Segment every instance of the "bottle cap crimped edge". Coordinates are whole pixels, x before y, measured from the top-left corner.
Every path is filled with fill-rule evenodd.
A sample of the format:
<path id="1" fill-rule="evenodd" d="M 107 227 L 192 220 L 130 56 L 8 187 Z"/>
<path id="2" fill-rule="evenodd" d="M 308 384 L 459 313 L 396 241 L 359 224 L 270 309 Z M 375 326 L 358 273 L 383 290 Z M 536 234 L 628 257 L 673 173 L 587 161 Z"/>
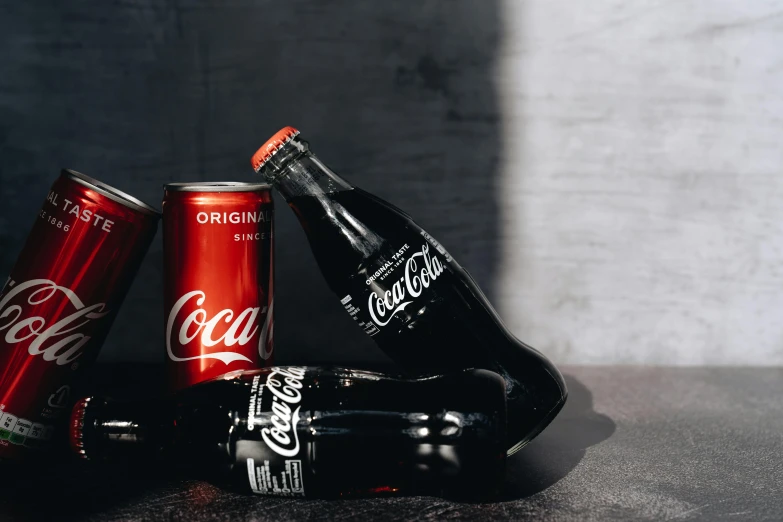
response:
<path id="1" fill-rule="evenodd" d="M 70 447 L 75 453 L 83 458 L 88 458 L 84 446 L 84 426 L 86 411 L 92 398 L 86 397 L 77 402 L 73 407 L 69 423 L 69 431 Z"/>
<path id="2" fill-rule="evenodd" d="M 251 158 L 251 165 L 257 173 L 265 163 L 281 148 L 299 134 L 298 130 L 291 126 L 286 126 L 276 133 L 259 148 Z"/>

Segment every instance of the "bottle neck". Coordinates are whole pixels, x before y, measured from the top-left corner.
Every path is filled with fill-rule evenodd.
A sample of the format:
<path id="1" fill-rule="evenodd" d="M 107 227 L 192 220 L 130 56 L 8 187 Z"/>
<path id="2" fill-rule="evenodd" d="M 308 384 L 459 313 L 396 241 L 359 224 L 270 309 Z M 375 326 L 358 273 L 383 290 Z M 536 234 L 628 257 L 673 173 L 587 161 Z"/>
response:
<path id="1" fill-rule="evenodd" d="M 353 268 L 380 250 L 383 240 L 373 229 L 365 224 L 361 215 L 357 215 L 357 206 L 345 202 L 346 196 L 355 195 L 354 187 L 331 170 L 310 151 L 307 142 L 295 137 L 274 154 L 258 171 L 276 188 L 296 214 L 309 238 L 312 249 L 323 272 L 329 278 Z"/>
<path id="2" fill-rule="evenodd" d="M 270 158 L 260 169 L 259 173 L 280 192 L 287 202 L 299 196 L 313 196 L 317 197 L 353 189 L 351 185 L 331 170 L 312 153 L 307 142 L 295 137 Z"/>
<path id="3" fill-rule="evenodd" d="M 159 413 L 154 403 L 130 403 L 116 402 L 93 398 L 82 399 L 75 407 L 71 419 L 71 444 L 74 450 L 89 460 L 148 458 L 158 453 L 164 446 L 163 428 L 159 420 Z"/>

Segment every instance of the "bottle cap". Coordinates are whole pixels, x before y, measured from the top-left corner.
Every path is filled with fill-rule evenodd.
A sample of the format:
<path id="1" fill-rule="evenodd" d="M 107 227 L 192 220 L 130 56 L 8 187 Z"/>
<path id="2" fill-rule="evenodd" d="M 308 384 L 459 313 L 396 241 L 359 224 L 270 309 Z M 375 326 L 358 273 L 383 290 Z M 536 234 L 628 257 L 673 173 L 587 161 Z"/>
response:
<path id="1" fill-rule="evenodd" d="M 69 435 L 71 449 L 83 458 L 88 458 L 85 449 L 84 438 L 85 416 L 92 398 L 86 397 L 76 403 L 71 413 Z"/>
<path id="2" fill-rule="evenodd" d="M 258 149 L 251 159 L 251 164 L 257 173 L 265 163 L 279 150 L 292 139 L 300 133 L 295 127 L 288 126 L 281 129 L 275 134 L 263 145 Z"/>

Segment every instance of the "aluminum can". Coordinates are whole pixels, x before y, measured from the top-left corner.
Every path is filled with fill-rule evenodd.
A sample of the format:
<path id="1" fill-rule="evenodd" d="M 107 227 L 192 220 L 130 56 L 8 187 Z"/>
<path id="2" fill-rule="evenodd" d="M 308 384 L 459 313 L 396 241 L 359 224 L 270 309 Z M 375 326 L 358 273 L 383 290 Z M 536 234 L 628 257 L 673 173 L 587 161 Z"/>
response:
<path id="1" fill-rule="evenodd" d="M 273 311 L 274 303 L 273 202 L 269 185 L 257 183 L 219 182 L 170 183 L 164 187 L 163 215 L 164 263 L 164 323 L 167 375 L 170 390 L 175 391 L 232 371 L 261 368 L 272 364 L 273 346 Z"/>
<path id="2" fill-rule="evenodd" d="M 13 458 L 29 454 L 28 448 L 38 448 L 50 441 L 61 419 L 67 419 L 72 386 L 78 383 L 78 375 L 94 361 L 143 258 L 157 230 L 159 212 L 135 198 L 83 174 L 70 170 L 63 170 L 46 197 L 15 265 L 0 294 L 0 458 Z"/>

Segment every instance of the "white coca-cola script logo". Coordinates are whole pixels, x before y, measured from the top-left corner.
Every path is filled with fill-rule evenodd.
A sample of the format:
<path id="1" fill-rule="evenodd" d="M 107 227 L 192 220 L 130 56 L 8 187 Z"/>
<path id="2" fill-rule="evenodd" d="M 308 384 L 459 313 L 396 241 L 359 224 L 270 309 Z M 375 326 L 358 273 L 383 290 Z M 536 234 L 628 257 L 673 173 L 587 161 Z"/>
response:
<path id="1" fill-rule="evenodd" d="M 4 339 L 7 344 L 14 344 L 34 338 L 27 349 L 30 355 L 42 355 L 44 361 L 54 361 L 61 366 L 72 362 L 83 353 L 83 348 L 92 337 L 76 331 L 93 321 L 109 314 L 105 303 L 98 303 L 87 307 L 74 292 L 47 279 L 33 279 L 14 286 L 13 281 L 8 284 L 10 288 L 0 301 L 0 331 L 7 330 Z M 58 295 L 64 295 L 76 311 L 68 315 L 60 318 L 53 324 L 47 325 L 45 317 L 33 316 L 22 318 L 24 308 L 17 304 L 9 304 L 16 297 L 27 293 L 26 304 L 33 306 L 40 305 L 54 299 Z M 60 310 L 65 310 L 66 306 L 61 304 Z"/>
<path id="2" fill-rule="evenodd" d="M 261 434 L 264 441 L 272 450 L 284 457 L 292 457 L 298 454 L 300 447 L 296 426 L 300 419 L 299 415 L 302 397 L 301 390 L 303 386 L 302 381 L 305 375 L 305 367 L 283 367 L 274 369 L 269 375 L 266 382 L 266 388 L 273 396 L 271 407 L 272 414 L 270 421 L 273 427 L 266 427 L 261 430 Z"/>
<path id="3" fill-rule="evenodd" d="M 391 290 L 386 290 L 382 297 L 375 292 L 371 292 L 368 301 L 368 308 L 372 321 L 379 326 L 384 326 L 388 324 L 396 313 L 406 308 L 412 301 L 403 301 L 407 297 L 416 298 L 443 272 L 443 266 L 438 258 L 430 254 L 428 245 L 422 245 L 421 251 L 414 254 L 407 260 L 405 265 L 404 276 L 393 284 Z M 419 270 L 419 261 L 422 265 Z"/>
<path id="4" fill-rule="evenodd" d="M 227 348 L 235 345 L 244 346 L 255 336 L 258 330 L 257 321 L 259 313 L 267 313 L 258 343 L 258 351 L 261 358 L 266 360 L 272 355 L 273 315 L 273 302 L 262 310 L 258 307 L 247 308 L 235 317 L 234 311 L 230 309 L 223 309 L 210 319 L 203 308 L 198 308 L 179 321 L 178 318 L 184 306 L 193 299 L 198 307 L 202 307 L 207 297 L 203 291 L 195 290 L 185 294 L 173 305 L 167 321 L 166 336 L 166 345 L 169 358 L 175 362 L 203 359 L 216 359 L 227 365 L 238 360 L 252 362 L 249 358 L 239 353 L 227 351 L 202 354 L 189 357 L 180 357 L 174 354 L 172 347 L 172 336 L 183 347 L 198 337 L 202 346 L 211 347 L 222 343 Z M 214 329 L 222 322 L 231 324 L 228 330 L 216 339 L 214 337 Z M 178 331 L 175 335 L 174 328 L 175 324 L 180 324 Z"/>

